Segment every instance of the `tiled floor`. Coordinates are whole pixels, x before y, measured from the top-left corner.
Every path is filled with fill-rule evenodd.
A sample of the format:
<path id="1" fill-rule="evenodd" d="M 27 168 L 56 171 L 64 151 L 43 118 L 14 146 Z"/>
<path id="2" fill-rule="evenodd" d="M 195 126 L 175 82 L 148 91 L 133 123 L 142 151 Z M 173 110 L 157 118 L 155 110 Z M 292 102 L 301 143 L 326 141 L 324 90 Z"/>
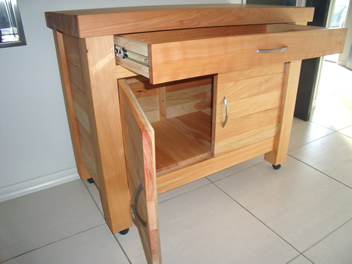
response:
<path id="1" fill-rule="evenodd" d="M 320 98 L 314 112 L 312 122 L 305 122 L 295 119 L 288 157 L 280 170 L 276 171 L 260 157 L 246 162 L 159 196 L 159 211 L 162 255 L 164 263 L 210 263 L 289 263 L 293 264 L 324 263 L 334 264 L 341 263 L 352 263 L 352 90 L 351 84 L 352 72 L 348 71 L 349 86 L 335 90 L 328 96 L 331 100 Z M 15 199 L 0 203 L 0 262 L 4 264 L 79 263 L 146 263 L 137 230 L 133 226 L 127 235 L 112 234 L 104 221 L 98 191 L 94 185 L 78 180 Z"/>

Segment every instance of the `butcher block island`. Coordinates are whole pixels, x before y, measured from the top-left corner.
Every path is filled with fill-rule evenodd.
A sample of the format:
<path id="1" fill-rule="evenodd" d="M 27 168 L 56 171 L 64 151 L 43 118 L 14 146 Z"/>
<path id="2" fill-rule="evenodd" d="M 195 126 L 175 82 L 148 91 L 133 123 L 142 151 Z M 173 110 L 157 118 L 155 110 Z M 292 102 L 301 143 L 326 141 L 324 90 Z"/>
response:
<path id="1" fill-rule="evenodd" d="M 99 190 L 107 223 L 113 232 L 127 232 L 133 219 L 139 230 L 148 263 L 162 263 L 158 225 L 157 195 L 263 154 L 265 159 L 277 170 L 286 159 L 292 123 L 301 64 L 300 60 L 343 52 L 347 29 L 329 29 L 305 26 L 313 17 L 314 8 L 239 5 L 225 4 L 219 5 L 158 6 L 51 12 L 46 13 L 47 26 L 53 29 L 65 100 L 67 113 L 78 172 L 82 180 L 93 179 Z M 134 213 L 132 220 L 131 207 Z"/>

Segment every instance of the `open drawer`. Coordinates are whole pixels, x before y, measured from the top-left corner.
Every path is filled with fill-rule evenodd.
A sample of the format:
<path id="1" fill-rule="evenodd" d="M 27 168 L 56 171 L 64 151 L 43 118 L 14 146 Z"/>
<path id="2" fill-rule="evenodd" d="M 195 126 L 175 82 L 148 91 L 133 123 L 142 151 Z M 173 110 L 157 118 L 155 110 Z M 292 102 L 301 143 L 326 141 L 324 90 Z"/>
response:
<path id="1" fill-rule="evenodd" d="M 251 68 L 270 64 L 318 57 L 330 54 L 341 53 L 344 47 L 344 40 L 348 29 L 328 29 L 308 26 L 284 24 L 273 24 L 271 25 L 256 25 L 219 27 L 177 30 L 115 35 L 115 50 L 117 63 L 129 69 L 149 78 L 151 83 L 155 84 L 194 77 Z"/>

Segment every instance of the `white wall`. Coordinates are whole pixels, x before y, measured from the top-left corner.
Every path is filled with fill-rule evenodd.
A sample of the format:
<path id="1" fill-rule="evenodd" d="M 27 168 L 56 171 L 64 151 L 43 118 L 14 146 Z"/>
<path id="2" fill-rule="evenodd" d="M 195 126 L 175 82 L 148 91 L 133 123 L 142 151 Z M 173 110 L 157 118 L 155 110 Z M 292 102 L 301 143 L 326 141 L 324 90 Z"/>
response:
<path id="1" fill-rule="evenodd" d="M 25 33 L 27 45 L 18 47 L 0 48 L 0 201 L 79 177 L 77 176 L 65 110 L 54 45 L 52 31 L 46 27 L 44 13 L 46 11 L 50 11 L 122 6 L 164 5 L 166 1 L 160 0 L 137 0 L 133 1 L 111 0 L 62 0 L 58 1 L 48 0 L 18 0 L 21 15 Z M 167 4 L 225 3 L 234 2 L 240 3 L 240 0 L 229 1 L 223 0 L 171 0 Z"/>

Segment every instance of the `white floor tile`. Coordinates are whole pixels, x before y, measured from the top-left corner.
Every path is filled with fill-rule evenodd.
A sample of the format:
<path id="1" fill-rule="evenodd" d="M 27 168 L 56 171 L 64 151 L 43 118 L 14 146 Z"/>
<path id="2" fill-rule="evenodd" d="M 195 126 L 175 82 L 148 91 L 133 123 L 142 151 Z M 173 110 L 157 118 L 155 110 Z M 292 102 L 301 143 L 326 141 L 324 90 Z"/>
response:
<path id="1" fill-rule="evenodd" d="M 61 263 L 70 264 L 113 264 L 117 263 L 121 264 L 129 262 L 123 252 L 107 225 L 103 225 L 92 229 L 48 245 L 5 262 L 4 264 L 63 264 Z"/>
<path id="2" fill-rule="evenodd" d="M 260 219 L 287 241 L 301 252 L 308 248 L 338 227 L 352 217 L 352 193 L 351 189 L 339 183 L 323 174 L 300 162 L 288 156 L 287 161 L 282 164 L 282 168 L 277 171 L 273 170 L 268 164 L 263 163 L 224 179 L 215 183 L 248 210 Z"/>
<path id="3" fill-rule="evenodd" d="M 162 194 L 158 195 L 158 203 L 161 203 L 165 201 L 175 197 L 194 190 L 201 187 L 211 183 L 207 178 L 202 178 L 202 179 L 195 181 L 177 188 L 169 191 Z"/>
<path id="4" fill-rule="evenodd" d="M 306 145 L 302 147 L 289 152 L 290 155 L 306 163 L 324 173 L 351 187 L 352 187 L 352 138 L 342 135 L 338 133 L 333 133 L 335 134 L 330 135 Z"/>
<path id="5" fill-rule="evenodd" d="M 99 211 L 81 180 L 77 180 L 11 200 L 0 203 L 0 262 L 65 238 L 91 228 L 105 223 L 104 219 Z"/>
<path id="6" fill-rule="evenodd" d="M 321 76 L 321 79 L 319 83 L 318 94 L 318 100 L 324 100 L 325 98 L 329 99 L 334 95 L 347 91 L 351 90 L 352 71 L 335 63 L 327 62 L 324 61 L 323 64 Z"/>
<path id="7" fill-rule="evenodd" d="M 335 104 L 350 108 L 352 108 L 352 88 L 351 90 L 342 92 L 342 93 L 337 94 L 331 97 L 330 100 Z M 351 79 L 352 81 L 352 77 L 351 75 Z"/>
<path id="8" fill-rule="evenodd" d="M 332 133 L 334 133 L 334 131 L 326 128 L 324 127 L 311 122 L 306 122 L 302 120 L 295 118 L 294 117 L 290 141 L 289 146 L 289 150 L 292 150 L 302 146 L 308 143 L 323 137 Z"/>
<path id="9" fill-rule="evenodd" d="M 209 176 L 207 178 L 213 182 L 217 181 L 234 174 L 251 167 L 263 162 L 265 162 L 264 157 L 264 155 L 260 155 L 260 156 L 254 158 L 239 164 L 231 167 L 227 169 L 220 171 Z"/>
<path id="10" fill-rule="evenodd" d="M 343 106 L 327 103 L 329 104 L 318 104 L 312 111 L 312 115 L 311 120 L 312 122 L 325 127 L 332 130 L 337 131 L 345 128 L 352 125 L 352 109 Z"/>
<path id="11" fill-rule="evenodd" d="M 352 219 L 349 222 L 341 227 L 333 233 L 323 240 L 308 250 L 304 254 L 316 264 L 332 264 L 330 263 L 339 264 L 352 264 Z"/>
<path id="12" fill-rule="evenodd" d="M 163 263 L 222 263 L 285 263 L 295 257 L 299 253 L 274 233 L 251 215 L 215 186 L 211 184 L 159 204 L 159 216 L 160 222 L 161 244 Z M 127 253 L 132 263 L 145 263 L 144 256 L 141 252 L 141 245 L 134 241 L 140 239 L 135 231 L 133 236 L 118 237 L 122 246 Z"/>

